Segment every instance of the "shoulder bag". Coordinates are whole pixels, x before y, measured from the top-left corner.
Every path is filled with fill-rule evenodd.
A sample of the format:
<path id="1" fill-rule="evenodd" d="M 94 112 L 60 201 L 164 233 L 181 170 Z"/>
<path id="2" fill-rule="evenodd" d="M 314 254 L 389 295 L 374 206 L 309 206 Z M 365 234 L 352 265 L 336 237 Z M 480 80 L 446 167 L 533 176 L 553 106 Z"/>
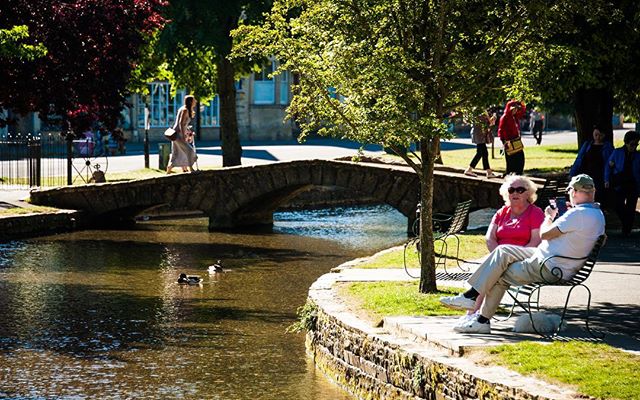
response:
<path id="1" fill-rule="evenodd" d="M 504 142 L 504 149 L 506 154 L 509 155 L 513 155 L 519 152 L 523 151 L 524 147 L 520 136 L 518 136 L 518 137 L 511 140 L 508 140 Z"/>
<path id="2" fill-rule="evenodd" d="M 177 128 L 180 122 L 182 115 L 182 110 L 180 110 L 177 115 L 173 127 L 167 128 L 164 133 L 164 137 L 169 140 L 171 141 L 175 141 L 178 137 L 178 135 Z"/>

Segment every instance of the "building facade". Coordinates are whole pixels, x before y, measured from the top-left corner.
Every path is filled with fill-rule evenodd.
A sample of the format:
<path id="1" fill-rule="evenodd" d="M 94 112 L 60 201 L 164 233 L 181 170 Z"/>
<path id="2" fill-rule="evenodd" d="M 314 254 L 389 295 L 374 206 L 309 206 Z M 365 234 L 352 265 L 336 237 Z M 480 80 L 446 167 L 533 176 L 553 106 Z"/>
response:
<path id="1" fill-rule="evenodd" d="M 258 73 L 253 73 L 236 81 L 236 108 L 240 140 L 284 140 L 294 138 L 294 122 L 285 120 L 286 110 L 291 98 L 291 74 L 287 71 L 275 77 L 269 77 L 277 65 L 274 61 Z M 184 90 L 177 90 L 175 97 L 171 97 L 171 85 L 164 80 L 149 84 L 150 94 L 143 99 L 140 95 L 134 95 L 131 100 L 132 106 L 124 108 L 119 126 L 125 132 L 125 136 L 129 141 L 140 142 L 144 140 L 145 132 L 145 108 L 148 107 L 149 137 L 150 141 L 164 141 L 163 133 L 165 129 L 173 125 L 177 110 L 183 103 L 184 96 L 188 93 Z M 217 96 L 207 105 L 200 105 L 200 140 L 220 140 L 220 102 Z M 16 126 L 0 128 L 0 136 L 4 136 L 8 133 L 25 133 L 59 131 L 60 127 L 53 122 L 47 125 L 39 119 L 36 112 L 25 116 L 21 116 Z"/>

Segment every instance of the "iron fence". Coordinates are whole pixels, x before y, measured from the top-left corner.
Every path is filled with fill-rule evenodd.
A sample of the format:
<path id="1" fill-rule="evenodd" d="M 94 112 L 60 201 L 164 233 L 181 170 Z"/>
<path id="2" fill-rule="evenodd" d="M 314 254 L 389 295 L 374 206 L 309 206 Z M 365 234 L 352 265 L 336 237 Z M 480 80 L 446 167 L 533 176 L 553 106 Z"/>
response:
<path id="1" fill-rule="evenodd" d="M 41 134 L 8 134 L 0 139 L 0 184 L 3 189 L 26 189 L 33 187 L 66 185 L 68 181 L 68 144 L 64 137 L 56 133 L 46 133 Z"/>

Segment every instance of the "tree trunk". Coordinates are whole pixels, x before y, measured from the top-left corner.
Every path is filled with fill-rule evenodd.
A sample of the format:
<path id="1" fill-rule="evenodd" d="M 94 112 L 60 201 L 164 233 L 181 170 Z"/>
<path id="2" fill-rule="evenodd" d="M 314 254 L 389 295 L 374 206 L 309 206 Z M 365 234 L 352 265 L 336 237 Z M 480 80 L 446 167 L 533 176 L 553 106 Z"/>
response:
<path id="1" fill-rule="evenodd" d="M 613 94 L 609 89 L 603 88 L 598 89 L 579 89 L 574 93 L 575 111 L 575 117 L 578 136 L 578 146 L 580 147 L 584 142 L 592 139 L 593 127 L 598 126 L 605 135 L 607 140 L 613 142 L 613 131 L 612 127 L 613 107 Z"/>
<path id="2" fill-rule="evenodd" d="M 419 290 L 422 293 L 431 293 L 437 291 L 435 271 L 435 259 L 432 220 L 433 210 L 433 193 L 434 171 L 434 162 L 437 155 L 439 142 L 439 136 L 434 138 L 420 141 L 420 150 L 422 162 L 422 169 L 420 199 L 421 203 L 420 224 L 420 242 L 421 270 Z"/>
<path id="3" fill-rule="evenodd" d="M 236 109 L 235 69 L 232 63 L 224 57 L 221 57 L 217 64 L 218 69 L 217 73 L 218 83 L 218 93 L 220 101 L 220 115 L 221 121 L 220 125 L 221 133 L 221 144 L 223 156 L 223 167 L 241 165 L 241 158 L 242 150 L 239 138 Z"/>

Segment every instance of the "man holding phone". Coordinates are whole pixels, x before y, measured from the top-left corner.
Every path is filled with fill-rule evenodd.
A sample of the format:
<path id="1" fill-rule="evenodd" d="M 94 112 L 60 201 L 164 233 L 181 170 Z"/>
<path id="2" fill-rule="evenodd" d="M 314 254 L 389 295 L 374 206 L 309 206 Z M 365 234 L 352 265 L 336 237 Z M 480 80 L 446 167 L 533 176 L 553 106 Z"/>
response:
<path id="1" fill-rule="evenodd" d="M 605 220 L 598 204 L 594 202 L 595 186 L 593 179 L 584 173 L 572 178 L 567 188 L 569 198 L 572 207 L 563 215 L 557 218 L 558 209 L 548 206 L 545 210 L 545 220 L 540 228 L 541 244 L 536 248 L 532 248 L 508 245 L 501 245 L 495 248 L 468 281 L 472 288 L 457 296 L 440 298 L 443 304 L 456 309 L 474 309 L 476 299 L 481 293 L 486 296 L 478 316 L 461 325 L 454 327 L 455 332 L 466 333 L 491 333 L 490 320 L 495 313 L 506 290 L 512 285 L 522 285 L 541 281 L 541 272 L 548 281 L 558 280 L 558 276 L 552 274 L 551 270 L 557 268 L 562 274 L 560 278 L 564 280 L 570 279 L 582 265 L 584 260 L 552 259 L 545 263 L 545 269 L 541 270 L 542 261 L 551 255 L 583 258 L 588 255 L 599 236 L 604 234 Z"/>

